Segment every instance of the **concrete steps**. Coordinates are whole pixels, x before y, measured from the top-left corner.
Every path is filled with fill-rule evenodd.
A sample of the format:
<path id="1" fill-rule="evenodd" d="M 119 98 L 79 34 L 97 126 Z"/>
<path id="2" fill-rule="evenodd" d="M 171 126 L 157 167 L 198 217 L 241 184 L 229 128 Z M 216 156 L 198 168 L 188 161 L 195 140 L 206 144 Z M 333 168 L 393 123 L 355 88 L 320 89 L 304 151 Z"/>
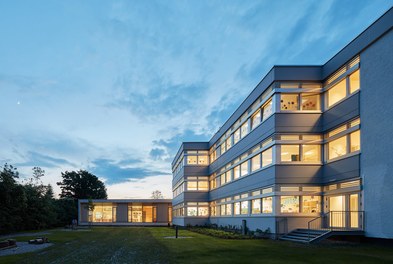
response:
<path id="1" fill-rule="evenodd" d="M 318 240 L 323 237 L 328 233 L 331 231 L 327 230 L 316 230 L 300 229 L 296 229 L 281 237 L 280 240 L 290 241 L 294 242 L 303 243 L 310 243 L 314 241 Z"/>

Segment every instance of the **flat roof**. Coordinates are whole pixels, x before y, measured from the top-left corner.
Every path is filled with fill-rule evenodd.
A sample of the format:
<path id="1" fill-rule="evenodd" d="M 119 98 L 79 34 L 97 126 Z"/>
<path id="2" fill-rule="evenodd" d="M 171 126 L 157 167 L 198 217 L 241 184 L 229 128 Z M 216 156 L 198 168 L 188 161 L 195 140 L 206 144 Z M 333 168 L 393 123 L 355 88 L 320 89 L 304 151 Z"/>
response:
<path id="1" fill-rule="evenodd" d="M 93 202 L 100 203 L 172 203 L 172 199 L 92 199 Z M 81 203 L 88 203 L 89 201 L 89 199 L 78 199 L 78 202 Z"/>

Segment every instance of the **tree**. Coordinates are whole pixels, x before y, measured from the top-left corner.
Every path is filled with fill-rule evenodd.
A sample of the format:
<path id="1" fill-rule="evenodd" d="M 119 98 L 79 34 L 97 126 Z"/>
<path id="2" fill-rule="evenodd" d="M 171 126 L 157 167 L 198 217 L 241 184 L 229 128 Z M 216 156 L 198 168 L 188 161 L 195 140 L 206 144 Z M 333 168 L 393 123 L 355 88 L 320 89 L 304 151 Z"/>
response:
<path id="1" fill-rule="evenodd" d="M 161 191 L 160 190 L 156 190 L 152 192 L 151 197 L 153 199 L 164 199 L 164 197 Z"/>
<path id="2" fill-rule="evenodd" d="M 59 185 L 61 189 L 60 198 L 70 198 L 75 200 L 80 199 L 89 199 L 87 198 L 96 199 L 107 199 L 107 195 L 106 188 L 103 182 L 98 179 L 98 177 L 84 170 L 80 170 L 78 171 L 74 171 L 61 173 L 63 178 L 62 182 L 58 182 L 57 185 Z"/>

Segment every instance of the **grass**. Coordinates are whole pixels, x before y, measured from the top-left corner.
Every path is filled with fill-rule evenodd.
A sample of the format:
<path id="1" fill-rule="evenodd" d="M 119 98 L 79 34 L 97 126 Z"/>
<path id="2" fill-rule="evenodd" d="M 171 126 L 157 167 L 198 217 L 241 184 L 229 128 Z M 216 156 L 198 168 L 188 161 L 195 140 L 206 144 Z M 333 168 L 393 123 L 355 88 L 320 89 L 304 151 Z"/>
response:
<path id="1" fill-rule="evenodd" d="M 174 229 L 164 228 L 116 227 L 118 228 L 94 228 L 90 231 L 68 231 L 52 230 L 48 237 L 55 245 L 41 251 L 13 256 L 0 257 L 0 263 L 330 263 L 393 263 L 393 247 L 388 245 L 362 244 L 304 245 L 278 241 L 266 240 L 250 240 L 222 239 L 184 230 L 179 230 L 179 235 L 193 238 L 175 239 L 169 239 L 164 237 L 174 236 Z M 35 237 L 34 236 L 16 237 L 17 241 L 25 241 Z"/>

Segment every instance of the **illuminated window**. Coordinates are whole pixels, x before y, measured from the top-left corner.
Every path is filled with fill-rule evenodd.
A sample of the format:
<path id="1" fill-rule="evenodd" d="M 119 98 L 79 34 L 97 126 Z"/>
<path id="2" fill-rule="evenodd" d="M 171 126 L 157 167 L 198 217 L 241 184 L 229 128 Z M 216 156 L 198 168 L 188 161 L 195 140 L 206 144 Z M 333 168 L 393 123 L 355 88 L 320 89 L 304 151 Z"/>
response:
<path id="1" fill-rule="evenodd" d="M 350 151 L 352 152 L 359 151 L 360 149 L 360 130 L 358 130 L 350 134 L 350 145 L 351 143 Z"/>
<path id="2" fill-rule="evenodd" d="M 248 133 L 248 122 L 246 121 L 241 127 L 241 137 L 244 138 Z"/>
<path id="3" fill-rule="evenodd" d="M 203 190 L 201 191 L 205 190 L 208 190 L 208 181 L 199 181 L 198 184 L 198 190 Z"/>
<path id="4" fill-rule="evenodd" d="M 360 89 L 360 78 L 359 69 L 358 69 L 349 76 L 350 84 L 350 92 L 351 94 Z"/>
<path id="5" fill-rule="evenodd" d="M 221 151 L 221 155 L 225 153 L 226 150 L 225 145 L 226 145 L 225 140 L 221 145 L 220 147 Z"/>
<path id="6" fill-rule="evenodd" d="M 281 203 L 281 213 L 299 213 L 299 196 L 282 196 L 280 197 Z"/>
<path id="7" fill-rule="evenodd" d="M 347 154 L 347 137 L 345 136 L 340 138 L 339 138 L 328 143 L 328 158 L 331 159 L 342 156 L 346 154 Z"/>
<path id="8" fill-rule="evenodd" d="M 106 205 L 98 204 L 94 204 L 94 209 L 92 213 L 92 222 L 112 222 L 113 216 L 113 208 L 112 204 Z"/>
<path id="9" fill-rule="evenodd" d="M 329 107 L 346 97 L 346 80 L 345 78 L 342 80 L 331 88 L 331 89 L 328 90 L 328 105 Z"/>
<path id="10" fill-rule="evenodd" d="M 223 174 L 220 176 L 221 180 L 221 186 L 225 184 L 226 182 L 226 178 L 224 174 Z"/>
<path id="11" fill-rule="evenodd" d="M 256 199 L 252 200 L 252 214 L 257 214 L 261 213 L 261 199 Z"/>
<path id="12" fill-rule="evenodd" d="M 232 215 L 232 204 L 226 204 L 226 215 Z"/>
<path id="13" fill-rule="evenodd" d="M 198 156 L 198 164 L 201 165 L 208 165 L 208 156 Z"/>
<path id="14" fill-rule="evenodd" d="M 320 106 L 319 101 L 320 96 L 317 94 L 318 95 L 314 95 L 302 94 L 301 99 L 301 110 L 320 110 Z"/>
<path id="15" fill-rule="evenodd" d="M 251 159 L 251 170 L 252 172 L 258 170 L 261 166 L 261 155 L 259 154 L 255 156 Z"/>
<path id="16" fill-rule="evenodd" d="M 226 181 L 226 182 L 230 182 L 232 180 L 231 177 L 231 170 L 230 170 L 225 173 Z"/>
<path id="17" fill-rule="evenodd" d="M 252 125 L 251 129 L 255 129 L 255 127 L 259 125 L 261 122 L 261 111 L 259 110 L 253 115 L 252 120 L 251 126 Z"/>
<path id="18" fill-rule="evenodd" d="M 268 165 L 272 164 L 273 158 L 272 152 L 272 148 L 270 148 L 266 150 L 262 153 L 262 167 L 268 166 Z"/>
<path id="19" fill-rule="evenodd" d="M 236 202 L 235 204 L 234 202 L 234 214 L 236 215 L 240 215 L 240 202 Z"/>
<path id="20" fill-rule="evenodd" d="M 220 211 L 220 214 L 223 215 L 221 216 L 226 215 L 226 211 L 225 208 L 226 210 L 226 205 L 221 205 L 220 208 L 221 213 Z"/>
<path id="21" fill-rule="evenodd" d="M 320 196 L 302 196 L 302 209 L 303 213 L 319 213 L 320 211 Z"/>
<path id="22" fill-rule="evenodd" d="M 302 145 L 302 161 L 311 161 L 316 162 L 321 161 L 321 146 L 319 145 Z"/>
<path id="23" fill-rule="evenodd" d="M 197 164 L 197 156 L 187 156 L 187 164 L 192 164 L 190 165 Z"/>
<path id="24" fill-rule="evenodd" d="M 299 146 L 300 145 L 281 145 L 281 161 L 286 162 L 296 161 L 300 161 Z"/>
<path id="25" fill-rule="evenodd" d="M 299 95 L 297 94 L 281 94 L 281 110 L 298 110 L 298 101 Z"/>
<path id="26" fill-rule="evenodd" d="M 264 105 L 262 109 L 263 113 L 263 121 L 265 121 L 271 114 L 272 116 L 273 111 L 273 107 L 272 100 L 268 100 L 270 101 L 268 102 Z"/>
<path id="27" fill-rule="evenodd" d="M 198 209 L 197 208 L 199 207 L 187 207 L 187 216 L 197 216 Z"/>
<path id="28" fill-rule="evenodd" d="M 229 150 L 231 148 L 232 144 L 232 138 L 231 135 L 228 139 L 227 137 L 226 144 L 227 150 Z"/>
<path id="29" fill-rule="evenodd" d="M 240 139 L 240 128 L 236 130 L 233 135 L 234 139 L 234 144 L 236 144 Z"/>
<path id="30" fill-rule="evenodd" d="M 240 177 L 240 166 L 236 166 L 234 169 L 234 179 L 236 179 Z"/>
<path id="31" fill-rule="evenodd" d="M 241 214 L 248 214 L 248 201 L 244 201 L 242 202 L 241 203 Z"/>
<path id="32" fill-rule="evenodd" d="M 241 176 L 244 176 L 248 174 L 248 161 L 246 161 L 242 163 L 241 166 Z"/>
<path id="33" fill-rule="evenodd" d="M 272 197 L 264 197 L 266 198 L 262 198 L 262 204 L 263 208 L 262 212 L 265 213 L 272 213 L 273 206 L 273 202 Z"/>
<path id="34" fill-rule="evenodd" d="M 187 190 L 190 191 L 198 190 L 197 184 L 199 183 L 196 181 L 188 181 L 187 184 Z"/>
<path id="35" fill-rule="evenodd" d="M 208 208 L 209 207 L 198 207 L 198 216 L 207 216 L 209 215 Z"/>

